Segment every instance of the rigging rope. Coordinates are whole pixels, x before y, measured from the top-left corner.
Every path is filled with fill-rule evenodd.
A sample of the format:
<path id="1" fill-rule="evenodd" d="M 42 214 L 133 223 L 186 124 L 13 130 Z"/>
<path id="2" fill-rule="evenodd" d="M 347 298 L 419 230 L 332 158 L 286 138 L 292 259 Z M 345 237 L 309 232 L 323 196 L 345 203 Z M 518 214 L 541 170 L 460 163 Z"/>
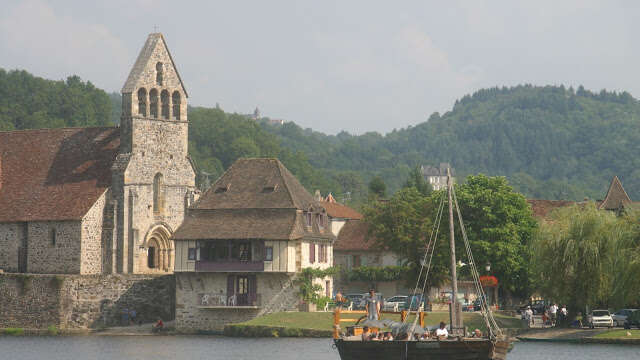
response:
<path id="1" fill-rule="evenodd" d="M 458 203 L 456 194 L 454 189 L 452 187 L 452 193 L 458 217 L 460 223 L 460 227 L 463 237 L 466 252 L 469 259 L 472 274 L 474 281 L 474 285 L 476 289 L 476 293 L 480 298 L 481 311 L 486 326 L 489 333 L 490 338 L 494 338 L 498 335 L 502 335 L 502 332 L 495 319 L 491 310 L 486 302 L 486 296 L 480 282 L 479 275 L 471 250 L 470 243 L 468 239 Z"/>

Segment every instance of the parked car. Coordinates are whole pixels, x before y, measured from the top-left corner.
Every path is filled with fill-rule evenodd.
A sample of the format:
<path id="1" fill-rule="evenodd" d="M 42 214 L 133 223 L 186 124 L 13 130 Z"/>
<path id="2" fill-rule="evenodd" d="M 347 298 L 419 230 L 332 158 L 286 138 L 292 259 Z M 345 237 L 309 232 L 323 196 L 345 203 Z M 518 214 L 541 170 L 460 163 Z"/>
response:
<path id="1" fill-rule="evenodd" d="M 624 326 L 625 321 L 629 315 L 630 315 L 637 309 L 621 309 L 612 315 L 612 318 L 614 322 L 614 326 Z"/>
<path id="2" fill-rule="evenodd" d="M 385 300 L 383 306 L 383 310 L 388 311 L 400 311 L 404 309 L 408 296 L 401 295 L 397 295 Z"/>
<path id="3" fill-rule="evenodd" d="M 609 328 L 613 327 L 613 320 L 609 311 L 607 310 L 593 310 L 587 317 L 587 324 L 590 328 L 599 327 L 609 327 Z"/>
<path id="4" fill-rule="evenodd" d="M 627 317 L 624 324 L 624 328 L 627 329 L 631 329 L 632 327 L 636 327 L 640 330 L 640 310 L 633 310 L 629 316 L 627 316 Z"/>
<path id="5" fill-rule="evenodd" d="M 368 296 L 368 294 L 348 294 L 343 297 L 347 298 L 353 305 L 353 310 L 359 309 L 363 309 L 364 307 L 364 302 L 365 296 Z"/>
<path id="6" fill-rule="evenodd" d="M 405 301 L 404 308 L 406 310 L 416 311 L 421 309 L 425 309 L 424 299 L 422 294 L 418 294 L 416 295 L 407 296 L 407 297 Z"/>

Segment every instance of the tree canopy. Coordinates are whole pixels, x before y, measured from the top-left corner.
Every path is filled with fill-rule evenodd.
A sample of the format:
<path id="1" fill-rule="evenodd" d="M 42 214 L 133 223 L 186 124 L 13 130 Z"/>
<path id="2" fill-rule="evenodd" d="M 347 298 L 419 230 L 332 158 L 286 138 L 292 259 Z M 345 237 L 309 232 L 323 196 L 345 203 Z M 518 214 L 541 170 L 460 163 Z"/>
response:
<path id="1" fill-rule="evenodd" d="M 486 263 L 491 263 L 491 274 L 498 278 L 502 289 L 517 295 L 526 295 L 530 292 L 528 264 L 530 260 L 529 247 L 530 241 L 537 224 L 524 197 L 511 188 L 504 177 L 488 177 L 483 175 L 467 176 L 466 183 L 455 185 L 456 195 L 476 264 L 482 273 Z M 375 201 L 365 207 L 364 215 L 372 236 L 378 248 L 391 250 L 407 263 L 410 270 L 407 279 L 410 283 L 415 282 L 430 234 L 437 228 L 436 219 L 440 202 L 446 197 L 446 191 L 435 191 L 426 196 L 413 187 L 408 187 L 400 190 L 386 202 Z M 430 285 L 438 285 L 448 280 L 450 261 L 448 218 L 445 205 L 445 213 L 440 223 L 435 249 L 429 281 Z M 456 221 L 456 253 L 459 260 L 470 263 L 465 254 L 460 228 Z M 460 277 L 470 276 L 469 269 L 464 267 L 460 271 Z"/>
<path id="2" fill-rule="evenodd" d="M 542 295 L 555 301 L 567 304 L 570 312 L 574 315 L 578 312 L 584 312 L 588 308 L 614 308 L 640 306 L 638 295 L 640 291 L 640 229 L 640 213 L 636 210 L 631 210 L 618 217 L 614 212 L 597 209 L 593 202 L 572 207 L 559 209 L 552 214 L 551 221 L 542 224 L 531 245 L 532 259 L 532 267 L 535 285 Z"/>

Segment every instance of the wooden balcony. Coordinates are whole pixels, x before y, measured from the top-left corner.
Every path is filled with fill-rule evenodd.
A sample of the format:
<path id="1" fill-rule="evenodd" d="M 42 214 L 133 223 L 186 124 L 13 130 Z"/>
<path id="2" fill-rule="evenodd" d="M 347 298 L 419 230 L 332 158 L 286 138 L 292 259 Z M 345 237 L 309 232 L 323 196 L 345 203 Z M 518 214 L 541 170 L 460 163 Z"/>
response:
<path id="1" fill-rule="evenodd" d="M 195 266 L 196 272 L 264 272 L 264 261 L 250 261 L 230 260 L 228 261 L 196 261 Z"/>

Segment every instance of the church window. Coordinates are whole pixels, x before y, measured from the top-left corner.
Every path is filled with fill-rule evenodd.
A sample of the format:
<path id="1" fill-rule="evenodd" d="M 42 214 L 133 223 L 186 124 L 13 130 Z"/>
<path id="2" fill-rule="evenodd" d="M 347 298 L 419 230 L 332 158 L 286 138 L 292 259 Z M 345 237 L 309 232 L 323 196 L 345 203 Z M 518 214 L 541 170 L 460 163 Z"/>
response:
<path id="1" fill-rule="evenodd" d="M 161 173 L 157 173 L 154 178 L 153 187 L 153 209 L 155 215 L 161 215 L 164 211 L 164 204 L 165 200 L 163 176 Z"/>
<path id="2" fill-rule="evenodd" d="M 167 119 L 169 119 L 169 112 L 170 108 L 169 99 L 169 93 L 166 89 L 161 92 L 161 108 L 162 118 Z"/>
<path id="3" fill-rule="evenodd" d="M 174 91 L 172 95 L 173 111 L 173 118 L 176 120 L 180 120 L 180 113 L 181 97 L 179 92 L 178 91 Z"/>
<path id="4" fill-rule="evenodd" d="M 53 228 L 51 229 L 50 230 L 50 236 L 51 244 L 52 246 L 56 246 L 57 236 L 56 230 L 57 229 Z"/>
<path id="5" fill-rule="evenodd" d="M 162 86 L 163 84 L 163 66 L 162 62 L 158 62 L 156 65 L 156 83 L 158 86 Z"/>
<path id="6" fill-rule="evenodd" d="M 156 89 L 152 89 L 149 93 L 150 112 L 150 116 L 154 118 L 158 118 L 158 92 Z"/>
<path id="7" fill-rule="evenodd" d="M 144 116 L 148 115 L 146 114 L 147 106 L 146 108 L 147 100 L 147 94 L 146 89 L 142 88 L 141 87 L 138 91 L 138 114 Z"/>
<path id="8" fill-rule="evenodd" d="M 157 266 L 156 259 L 156 247 L 154 246 L 150 246 L 148 249 L 148 253 L 147 264 L 150 269 L 154 268 Z"/>

